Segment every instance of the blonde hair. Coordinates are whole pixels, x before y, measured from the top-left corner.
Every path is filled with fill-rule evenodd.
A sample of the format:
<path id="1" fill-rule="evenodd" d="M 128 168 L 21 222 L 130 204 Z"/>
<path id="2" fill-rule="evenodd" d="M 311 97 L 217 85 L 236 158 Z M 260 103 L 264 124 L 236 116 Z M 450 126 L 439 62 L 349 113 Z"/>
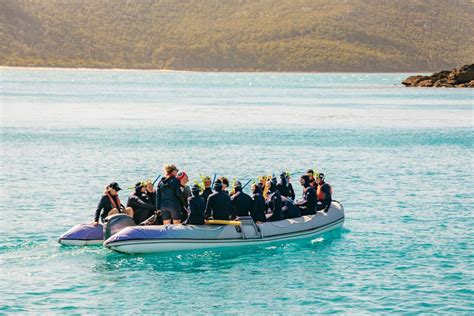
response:
<path id="1" fill-rule="evenodd" d="M 176 170 L 176 171 L 178 170 L 176 166 L 177 165 L 171 164 L 165 164 L 164 163 L 163 168 L 164 173 L 169 174 L 170 174 L 174 171 Z"/>

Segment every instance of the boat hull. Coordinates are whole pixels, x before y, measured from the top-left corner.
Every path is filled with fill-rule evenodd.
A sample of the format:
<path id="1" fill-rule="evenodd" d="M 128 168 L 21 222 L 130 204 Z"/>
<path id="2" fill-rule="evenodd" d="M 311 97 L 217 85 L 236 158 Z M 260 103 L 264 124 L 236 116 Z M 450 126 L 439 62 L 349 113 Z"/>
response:
<path id="1" fill-rule="evenodd" d="M 154 227 L 130 227 L 121 231 L 104 242 L 104 246 L 112 250 L 123 253 L 154 253 L 219 248 L 226 248 L 268 244 L 303 239 L 308 239 L 343 226 L 344 216 L 343 206 L 338 202 L 334 202 L 328 213 L 317 212 L 318 214 L 280 221 L 258 224 L 259 236 L 255 235 L 244 239 L 241 234 L 237 233 L 233 225 L 223 225 L 219 228 L 211 229 L 209 225 L 189 225 L 192 227 L 170 225 Z"/>

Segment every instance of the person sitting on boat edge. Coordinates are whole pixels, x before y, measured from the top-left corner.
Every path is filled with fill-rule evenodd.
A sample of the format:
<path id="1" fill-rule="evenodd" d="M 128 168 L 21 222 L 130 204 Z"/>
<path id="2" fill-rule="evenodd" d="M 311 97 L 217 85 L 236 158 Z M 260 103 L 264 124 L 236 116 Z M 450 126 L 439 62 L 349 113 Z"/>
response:
<path id="1" fill-rule="evenodd" d="M 207 219 L 211 218 L 221 220 L 229 220 L 230 216 L 231 204 L 231 200 L 228 194 L 223 192 L 223 188 L 222 181 L 219 179 L 214 182 L 214 193 L 210 195 L 207 201 L 206 207 L 206 211 L 205 215 Z"/>
<path id="2" fill-rule="evenodd" d="M 251 197 L 247 194 L 242 191 L 242 185 L 240 181 L 235 181 L 233 189 L 235 193 L 231 197 L 232 206 L 232 210 L 231 219 L 235 219 L 236 217 L 245 216 L 249 216 L 252 210 L 253 202 Z"/>
<path id="3" fill-rule="evenodd" d="M 257 223 L 265 222 L 267 221 L 266 216 L 267 206 L 266 206 L 264 198 L 263 198 L 261 186 L 258 184 L 253 184 L 252 186 L 253 200 L 253 204 L 251 214 L 253 220 Z"/>
<path id="4" fill-rule="evenodd" d="M 165 176 L 159 180 L 157 194 L 157 209 L 161 211 L 163 220 L 163 224 L 181 224 L 181 213 L 183 202 L 180 184 L 180 181 L 176 177 L 178 170 L 174 164 L 165 164 L 163 168 Z"/>
<path id="5" fill-rule="evenodd" d="M 302 200 L 301 200 L 294 204 L 299 208 L 301 215 L 311 215 L 316 213 L 316 207 L 317 201 L 316 192 L 315 188 L 311 186 L 310 182 L 310 178 L 307 174 L 300 177 L 300 183 L 303 187 Z"/>
<path id="6" fill-rule="evenodd" d="M 117 182 L 111 182 L 106 188 L 103 195 L 100 200 L 96 210 L 93 224 L 96 225 L 99 223 L 99 219 L 104 223 L 105 218 L 109 216 L 114 214 L 123 213 L 133 218 L 133 210 L 129 207 L 125 207 L 121 202 L 118 193 L 121 189 Z"/>
<path id="7" fill-rule="evenodd" d="M 187 220 L 183 223 L 191 225 L 203 225 L 205 222 L 205 211 L 206 205 L 203 198 L 200 195 L 200 187 L 195 184 L 191 189 L 192 196 L 188 198 L 188 208 L 187 206 L 188 215 Z"/>
<path id="8" fill-rule="evenodd" d="M 213 192 L 211 188 L 211 179 L 209 176 L 205 176 L 203 179 L 204 190 L 203 191 L 201 194 L 201 196 L 207 204 L 207 200 L 209 196 L 209 194 L 210 196 Z"/>
<path id="9" fill-rule="evenodd" d="M 286 197 L 292 199 L 290 200 L 295 200 L 295 195 L 294 190 L 291 183 L 289 181 L 289 176 L 287 172 L 282 172 L 280 175 L 280 180 L 278 184 L 277 185 L 277 189 L 280 193 L 282 197 Z"/>
<path id="10" fill-rule="evenodd" d="M 130 195 L 127 202 L 127 206 L 133 209 L 134 214 L 133 216 L 134 220 L 137 224 L 142 222 L 149 218 L 149 213 L 153 214 L 156 210 L 155 203 L 148 203 L 146 196 L 146 189 L 145 182 L 138 182 L 135 186 L 134 190 Z"/>
<path id="11" fill-rule="evenodd" d="M 316 194 L 317 192 L 317 210 L 324 210 L 324 212 L 327 212 L 331 204 L 332 200 L 332 188 L 329 184 L 324 181 L 325 177 L 324 173 L 319 173 L 316 178 L 317 185 L 318 183 Z"/>
<path id="12" fill-rule="evenodd" d="M 269 182 L 268 187 L 268 197 L 266 201 L 266 204 L 269 210 L 271 210 L 271 213 L 266 215 L 268 221 L 277 221 L 282 220 L 285 218 L 283 216 L 282 203 L 281 195 L 280 194 L 276 188 L 277 183 L 276 178 L 272 178 Z"/>
<path id="13" fill-rule="evenodd" d="M 181 220 L 183 223 L 187 218 L 188 214 L 187 212 L 188 202 L 188 198 L 192 196 L 191 190 L 189 186 L 187 185 L 189 181 L 189 177 L 185 171 L 181 171 L 177 173 L 177 178 L 180 182 L 180 186 L 183 202 L 183 207 L 182 211 Z"/>

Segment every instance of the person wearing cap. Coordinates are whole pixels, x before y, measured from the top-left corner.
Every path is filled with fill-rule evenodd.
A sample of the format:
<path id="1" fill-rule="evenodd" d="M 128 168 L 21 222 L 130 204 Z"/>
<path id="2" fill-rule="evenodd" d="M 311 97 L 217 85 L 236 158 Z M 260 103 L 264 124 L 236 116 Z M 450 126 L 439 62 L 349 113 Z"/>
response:
<path id="1" fill-rule="evenodd" d="M 188 216 L 184 224 L 193 225 L 203 225 L 205 220 L 205 211 L 206 205 L 203 198 L 200 195 L 200 188 L 196 183 L 191 189 L 192 196 L 188 198 L 188 208 L 187 206 Z"/>
<path id="2" fill-rule="evenodd" d="M 213 192 L 211 188 L 211 179 L 209 176 L 205 176 L 203 179 L 204 190 L 203 191 L 201 195 L 201 196 L 207 204 L 208 197 L 213 193 Z"/>
<path id="3" fill-rule="evenodd" d="M 176 177 L 178 170 L 174 164 L 164 164 L 163 171 L 165 176 L 160 179 L 157 192 L 157 209 L 161 212 L 164 225 L 171 224 L 181 224 L 181 211 L 184 204 L 183 203 L 180 182 Z"/>
<path id="4" fill-rule="evenodd" d="M 288 181 L 290 181 L 289 176 L 287 172 L 284 172 L 280 174 L 280 180 L 278 184 L 277 185 L 277 189 L 280 193 L 282 197 L 286 197 L 292 199 L 290 200 L 295 200 L 295 195 L 294 190 L 291 183 Z"/>
<path id="5" fill-rule="evenodd" d="M 156 206 L 154 202 L 150 204 L 147 199 L 146 186 L 146 182 L 137 182 L 134 191 L 130 195 L 127 202 L 127 207 L 131 207 L 134 212 L 133 218 L 136 223 L 140 223 L 144 221 L 150 217 L 156 210 Z"/>
<path id="6" fill-rule="evenodd" d="M 311 215 L 316 213 L 316 206 L 317 202 L 316 191 L 314 187 L 310 183 L 310 178 L 307 174 L 300 177 L 300 183 L 303 187 L 302 200 L 296 202 L 295 205 L 299 208 L 301 215 Z"/>
<path id="7" fill-rule="evenodd" d="M 103 195 L 100 200 L 96 210 L 93 224 L 96 225 L 98 224 L 100 219 L 104 223 L 105 218 L 114 214 L 123 213 L 133 218 L 133 210 L 129 207 L 125 207 L 121 202 L 118 193 L 121 189 L 117 182 L 111 182 L 106 188 Z"/>
<path id="8" fill-rule="evenodd" d="M 253 184 L 252 187 L 252 194 L 253 204 L 251 214 L 252 218 L 254 222 L 259 223 L 266 222 L 266 215 L 267 209 L 268 209 L 266 205 L 265 200 L 263 197 L 261 186 L 258 184 Z"/>
<path id="9" fill-rule="evenodd" d="M 331 204 L 332 200 L 332 188 L 329 184 L 324 181 L 325 177 L 323 173 L 319 173 L 316 178 L 317 186 L 316 192 L 317 198 L 317 207 L 316 205 L 317 210 L 324 210 L 324 212 L 327 212 Z"/>
<path id="10" fill-rule="evenodd" d="M 310 185 L 314 188 L 318 187 L 317 186 L 316 180 L 315 177 L 315 173 L 313 169 L 308 169 L 306 173 L 307 176 L 308 174 L 310 181 Z"/>
<path id="11" fill-rule="evenodd" d="M 252 209 L 253 205 L 253 201 L 251 197 L 247 194 L 242 191 L 242 185 L 240 181 L 235 181 L 233 189 L 234 193 L 231 197 L 232 208 L 231 215 L 231 219 L 235 219 L 236 217 L 245 216 L 250 216 Z"/>
<path id="12" fill-rule="evenodd" d="M 276 178 L 272 177 L 267 183 L 268 189 L 268 196 L 266 200 L 266 204 L 271 213 L 266 215 L 268 221 L 276 221 L 283 220 L 282 200 L 280 194 L 276 188 L 277 184 Z"/>
<path id="13" fill-rule="evenodd" d="M 231 200 L 228 193 L 223 193 L 223 187 L 221 179 L 217 179 L 214 184 L 214 193 L 209 196 L 206 206 L 206 211 L 205 215 L 207 219 L 212 217 L 213 219 L 224 220 L 229 220 L 231 213 L 230 214 L 231 208 Z"/>

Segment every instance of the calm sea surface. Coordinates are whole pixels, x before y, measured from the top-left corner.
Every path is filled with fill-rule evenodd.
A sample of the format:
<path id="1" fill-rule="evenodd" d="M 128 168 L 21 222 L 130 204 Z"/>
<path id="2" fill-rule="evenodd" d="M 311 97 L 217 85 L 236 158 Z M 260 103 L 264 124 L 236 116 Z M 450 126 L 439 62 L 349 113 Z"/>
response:
<path id="1" fill-rule="evenodd" d="M 1 73 L 1 141 L 0 312 L 41 313 L 133 314 L 138 312 L 184 314 L 206 313 L 287 314 L 318 313 L 425 313 L 474 314 L 474 170 L 473 89 L 408 89 L 398 84 L 408 74 L 261 74 L 19 69 L 2 68 Z M 164 162 L 174 162 L 194 179 L 200 174 L 217 174 L 246 180 L 254 176 L 290 170 L 299 195 L 298 176 L 306 169 L 315 167 L 326 174 L 335 191 L 334 198 L 342 202 L 347 212 L 344 228 L 317 239 L 233 250 L 144 255 L 123 255 L 98 247 L 63 247 L 56 242 L 57 237 L 76 223 L 90 222 L 105 185 L 114 180 L 126 188 L 139 180 L 157 177 Z M 125 200 L 130 190 L 123 190 L 120 197 Z"/>

